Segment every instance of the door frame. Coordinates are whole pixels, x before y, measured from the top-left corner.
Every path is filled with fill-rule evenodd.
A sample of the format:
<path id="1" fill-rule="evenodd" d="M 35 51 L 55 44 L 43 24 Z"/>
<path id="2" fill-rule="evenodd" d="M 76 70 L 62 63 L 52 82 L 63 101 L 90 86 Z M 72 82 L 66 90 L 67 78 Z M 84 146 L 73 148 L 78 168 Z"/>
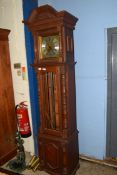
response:
<path id="1" fill-rule="evenodd" d="M 113 33 L 117 33 L 117 27 L 113 27 L 111 28 L 107 28 L 107 123 L 106 127 L 107 125 L 106 130 L 106 157 L 113 157 L 110 154 L 110 149 L 111 141 L 110 137 L 111 139 L 111 119 L 110 115 L 111 117 L 112 101 L 112 52 L 111 37 Z"/>
<path id="2" fill-rule="evenodd" d="M 38 155 L 38 139 L 39 121 L 39 116 L 40 118 L 39 111 L 38 92 L 37 87 L 37 83 L 36 74 L 32 66 L 31 65 L 33 64 L 34 60 L 34 45 L 33 38 L 31 33 L 28 29 L 26 25 L 24 25 L 25 41 L 26 50 L 27 64 L 28 73 L 29 85 L 30 100 L 31 104 L 31 105 L 32 123 L 34 139 L 34 142 L 35 154 Z M 23 15 L 23 19 L 26 20 L 27 20 L 29 16 L 31 11 L 35 8 L 38 7 L 38 0 L 22 0 Z"/>

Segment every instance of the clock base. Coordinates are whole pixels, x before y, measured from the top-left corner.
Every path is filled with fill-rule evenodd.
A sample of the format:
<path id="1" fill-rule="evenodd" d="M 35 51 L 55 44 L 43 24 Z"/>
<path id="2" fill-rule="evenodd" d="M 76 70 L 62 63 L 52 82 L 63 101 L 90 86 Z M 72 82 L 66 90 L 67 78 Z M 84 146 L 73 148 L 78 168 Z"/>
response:
<path id="1" fill-rule="evenodd" d="M 43 134 L 40 134 L 39 137 L 39 146 L 40 154 L 39 152 L 40 164 L 40 170 L 44 170 L 53 175 L 74 175 L 77 170 L 79 167 L 79 159 L 78 144 L 78 134 L 77 129 L 74 133 L 67 138 L 58 138 Z"/>
<path id="2" fill-rule="evenodd" d="M 52 170 L 44 169 L 43 169 L 39 167 L 40 172 L 41 171 L 44 171 L 52 175 L 75 175 L 77 170 L 81 167 L 80 166 L 79 162 L 78 162 L 72 173 L 69 174 L 69 172 L 57 173 Z"/>

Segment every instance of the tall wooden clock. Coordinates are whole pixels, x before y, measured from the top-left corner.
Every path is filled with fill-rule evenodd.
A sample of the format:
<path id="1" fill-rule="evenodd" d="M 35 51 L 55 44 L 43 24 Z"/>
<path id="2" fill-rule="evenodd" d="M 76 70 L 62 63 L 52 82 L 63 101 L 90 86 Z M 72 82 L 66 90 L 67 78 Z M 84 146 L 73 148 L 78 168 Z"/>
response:
<path id="1" fill-rule="evenodd" d="M 74 51 L 73 32 L 76 23 L 78 19 L 69 13 L 65 11 L 57 11 L 49 5 L 45 5 L 37 8 L 32 11 L 27 21 L 24 22 L 32 33 L 34 38 L 34 53 L 35 55 L 33 67 L 35 68 L 37 76 L 38 84 L 39 103 L 40 111 L 40 126 L 38 140 L 39 138 L 39 147 L 40 169 L 45 170 L 51 174 L 56 175 L 74 175 L 79 165 L 78 137 L 78 133 L 76 125 L 76 110 L 75 77 L 75 72 Z"/>

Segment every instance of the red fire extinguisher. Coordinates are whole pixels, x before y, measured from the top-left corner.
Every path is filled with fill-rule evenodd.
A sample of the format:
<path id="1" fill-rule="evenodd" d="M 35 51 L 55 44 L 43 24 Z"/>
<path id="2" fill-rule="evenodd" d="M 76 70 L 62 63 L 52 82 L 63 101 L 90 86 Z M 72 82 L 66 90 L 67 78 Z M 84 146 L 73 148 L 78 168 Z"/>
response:
<path id="1" fill-rule="evenodd" d="M 29 119 L 27 105 L 26 106 L 25 102 L 21 102 L 20 104 L 16 105 L 16 112 L 17 118 L 18 128 L 21 135 L 21 137 L 26 138 L 30 136 L 31 136 L 31 129 Z"/>

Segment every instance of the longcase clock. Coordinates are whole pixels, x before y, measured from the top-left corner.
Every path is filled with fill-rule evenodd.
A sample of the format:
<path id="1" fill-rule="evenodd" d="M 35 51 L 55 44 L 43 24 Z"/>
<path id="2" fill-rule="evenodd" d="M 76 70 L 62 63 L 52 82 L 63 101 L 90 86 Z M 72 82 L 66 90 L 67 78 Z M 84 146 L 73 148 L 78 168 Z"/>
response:
<path id="1" fill-rule="evenodd" d="M 37 8 L 32 11 L 27 21 L 23 21 L 28 27 L 32 34 L 34 38 L 34 53 L 35 55 L 33 67 L 35 68 L 37 76 L 38 84 L 39 103 L 40 111 L 40 126 L 38 140 L 39 138 L 39 147 L 40 169 L 45 170 L 51 174 L 56 175 L 74 175 L 79 165 L 78 137 L 78 133 L 76 123 L 76 105 L 75 82 L 75 72 L 74 51 L 73 32 L 76 23 L 78 19 L 69 13 L 65 11 L 57 11 L 49 5 L 45 5 Z"/>

